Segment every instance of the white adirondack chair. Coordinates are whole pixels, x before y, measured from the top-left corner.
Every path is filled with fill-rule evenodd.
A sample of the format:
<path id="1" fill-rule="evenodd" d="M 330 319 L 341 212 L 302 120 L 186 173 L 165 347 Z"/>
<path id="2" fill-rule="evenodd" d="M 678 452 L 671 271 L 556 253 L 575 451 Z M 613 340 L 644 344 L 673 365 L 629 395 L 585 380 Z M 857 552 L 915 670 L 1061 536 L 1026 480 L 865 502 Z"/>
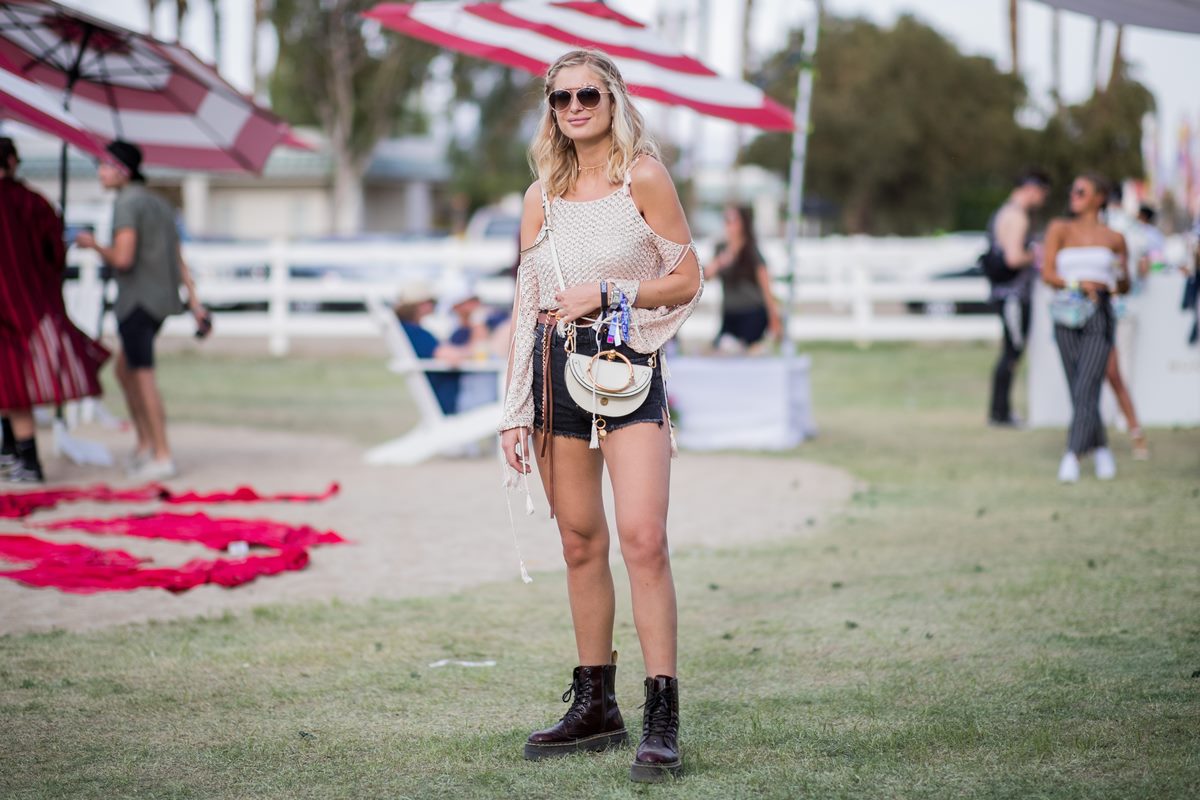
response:
<path id="1" fill-rule="evenodd" d="M 367 450 L 365 461 L 371 464 L 415 465 L 441 454 L 453 454 L 489 435 L 494 433 L 502 412 L 500 403 L 493 403 L 458 414 L 447 415 L 443 412 L 428 380 L 427 373 L 454 370 L 498 373 L 507 366 L 501 363 L 452 365 L 433 359 L 419 359 L 410 340 L 391 308 L 380 298 L 368 300 L 369 311 L 381 327 L 391 358 L 389 370 L 403 375 L 420 414 L 420 419 L 416 427 L 404 435 Z"/>

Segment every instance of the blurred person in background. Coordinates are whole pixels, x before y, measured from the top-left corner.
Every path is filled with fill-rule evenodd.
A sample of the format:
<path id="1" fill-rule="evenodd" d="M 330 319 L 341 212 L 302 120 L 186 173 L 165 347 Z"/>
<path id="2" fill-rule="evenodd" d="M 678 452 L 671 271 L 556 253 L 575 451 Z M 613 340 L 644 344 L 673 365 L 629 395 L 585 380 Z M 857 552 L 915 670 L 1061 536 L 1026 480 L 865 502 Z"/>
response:
<path id="1" fill-rule="evenodd" d="M 443 295 L 443 303 L 448 306 L 456 322 L 456 326 L 448 338 L 448 344 L 464 349 L 471 360 L 482 362 L 496 358 L 500 355 L 495 348 L 497 330 L 509 317 L 509 311 L 491 308 L 485 305 L 469 285 L 464 284 Z M 495 375 L 490 372 L 463 372 L 460 379 L 457 409 L 459 413 L 471 410 L 498 401 L 498 385 Z M 507 341 L 503 341 L 501 344 L 507 352 Z"/>
<path id="2" fill-rule="evenodd" d="M 15 483 L 41 483 L 45 475 L 37 450 L 33 409 L 34 405 L 57 404 L 102 393 L 97 373 L 109 354 L 74 327 L 67 315 L 62 295 L 65 252 L 62 221 L 48 201 L 16 179 L 20 156 L 11 138 L 0 138 L 0 411 L 2 434 L 0 445 L 0 476 Z"/>
<path id="3" fill-rule="evenodd" d="M 469 348 L 440 342 L 435 334 L 422 325 L 423 321 L 437 309 L 437 303 L 433 291 L 426 285 L 418 283 L 405 288 L 393 309 L 418 359 L 437 359 L 452 366 L 468 360 L 471 352 Z M 457 412 L 462 373 L 453 369 L 442 371 L 428 371 L 426 375 L 443 414 L 451 415 Z"/>
<path id="4" fill-rule="evenodd" d="M 719 278 L 722 285 L 721 328 L 715 342 L 719 351 L 739 351 L 757 345 L 769 334 L 778 341 L 783 333 L 780 311 L 772 290 L 769 272 L 757 242 L 753 221 L 752 209 L 748 206 L 729 206 L 724 211 L 725 239 L 717 245 L 713 260 L 705 270 L 705 279 Z"/>
<path id="5" fill-rule="evenodd" d="M 1020 421 L 1011 409 L 1011 388 L 1015 371 L 1026 346 L 1030 326 L 1032 297 L 1037 271 L 1037 259 L 1033 239 L 1032 214 L 1044 206 L 1049 192 L 1049 178 L 1042 170 L 1031 169 L 1019 174 L 1005 203 L 994 213 L 987 226 L 988 249 L 979 260 L 990 283 L 990 301 L 1002 320 L 1003 336 L 1001 352 L 993 371 L 989 418 L 989 425 L 1019 427 Z"/>
<path id="6" fill-rule="evenodd" d="M 1058 478 L 1063 483 L 1075 483 L 1079 477 L 1079 460 L 1089 454 L 1093 454 L 1096 477 L 1104 481 L 1116 476 L 1115 458 L 1109 448 L 1099 406 L 1101 392 L 1114 339 L 1115 323 L 1111 300 L 1114 294 L 1128 292 L 1127 251 L 1124 237 L 1102 223 L 1101 214 L 1107 200 L 1108 189 L 1105 179 L 1098 175 L 1087 174 L 1074 179 L 1070 194 L 1071 218 L 1054 220 L 1047 231 L 1043 281 L 1053 289 L 1068 290 L 1090 305 L 1089 314 L 1078 327 L 1055 319 L 1054 331 L 1070 390 L 1073 414 L 1068 433 L 1067 449 L 1059 465 Z"/>
<path id="7" fill-rule="evenodd" d="M 1128 256 L 1130 287 L 1128 295 L 1113 299 L 1114 314 L 1117 321 L 1114 341 L 1106 371 L 1106 379 L 1112 389 L 1127 427 L 1132 446 L 1132 455 L 1135 460 L 1147 460 L 1150 454 L 1144 431 L 1141 427 L 1130 391 L 1122 376 L 1122 371 L 1129 375 L 1132 371 L 1132 355 L 1135 351 L 1139 307 L 1137 297 L 1150 270 L 1151 257 L 1161 258 L 1165 240 L 1161 233 L 1153 226 L 1154 210 L 1142 205 L 1136 219 L 1128 215 L 1120 205 L 1121 192 L 1114 189 L 1105 214 L 1106 224 L 1125 238 Z"/>
<path id="8" fill-rule="evenodd" d="M 97 173 L 103 187 L 118 192 L 114 203 L 111 247 L 100 244 L 90 232 L 80 232 L 75 239 L 77 246 L 94 249 L 114 271 L 118 292 L 115 305 L 121 349 L 115 368 L 138 439 L 128 464 L 130 477 L 145 481 L 165 480 L 178 474 L 167 440 L 165 408 L 157 382 L 155 368 L 155 340 L 165 319 L 184 310 L 179 287 L 186 287 L 189 306 L 200 328 L 208 324 L 207 312 L 201 304 L 187 266 L 182 257 L 174 210 L 163 197 L 147 189 L 141 172 L 142 154 L 138 146 L 120 140 L 109 143 L 107 150 L 117 163 L 101 163 Z"/>

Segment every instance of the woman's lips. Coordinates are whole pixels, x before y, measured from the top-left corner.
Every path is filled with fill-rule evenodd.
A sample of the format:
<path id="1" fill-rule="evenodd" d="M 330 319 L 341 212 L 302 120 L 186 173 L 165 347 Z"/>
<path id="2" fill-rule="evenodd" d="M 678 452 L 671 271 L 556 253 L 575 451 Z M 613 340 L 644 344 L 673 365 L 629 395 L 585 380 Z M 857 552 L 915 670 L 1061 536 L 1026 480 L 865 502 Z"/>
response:
<path id="1" fill-rule="evenodd" d="M 568 123 L 573 126 L 581 126 L 586 124 L 590 122 L 590 118 L 569 118 Z"/>

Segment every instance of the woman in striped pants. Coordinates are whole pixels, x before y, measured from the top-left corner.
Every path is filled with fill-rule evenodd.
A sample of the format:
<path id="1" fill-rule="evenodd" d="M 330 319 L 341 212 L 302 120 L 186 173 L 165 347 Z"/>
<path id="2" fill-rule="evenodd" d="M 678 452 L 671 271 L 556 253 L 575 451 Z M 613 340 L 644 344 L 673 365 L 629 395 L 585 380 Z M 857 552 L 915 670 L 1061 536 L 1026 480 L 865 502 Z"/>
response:
<path id="1" fill-rule="evenodd" d="M 1079 176 L 1073 183 L 1070 195 L 1071 218 L 1053 221 L 1047 232 L 1043 280 L 1055 289 L 1078 291 L 1090 301 L 1093 310 L 1090 317 L 1079 327 L 1055 321 L 1055 334 L 1070 390 L 1073 412 L 1067 440 L 1067 450 L 1061 461 L 1058 476 L 1061 482 L 1072 483 L 1079 479 L 1079 458 L 1093 453 L 1096 476 L 1104 481 L 1116 475 L 1115 459 L 1107 446 L 1106 432 L 1098 409 L 1116 324 L 1110 300 L 1114 292 L 1124 293 L 1129 287 L 1126 244 L 1122 235 L 1106 227 L 1099 218 L 1108 194 L 1106 181 L 1098 175 Z"/>

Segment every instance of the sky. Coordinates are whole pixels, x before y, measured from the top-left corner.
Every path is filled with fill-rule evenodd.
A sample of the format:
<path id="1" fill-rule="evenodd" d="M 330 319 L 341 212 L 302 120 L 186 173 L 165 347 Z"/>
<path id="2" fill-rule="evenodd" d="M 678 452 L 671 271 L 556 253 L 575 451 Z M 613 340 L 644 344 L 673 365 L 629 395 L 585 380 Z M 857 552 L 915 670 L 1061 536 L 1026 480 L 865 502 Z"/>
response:
<path id="1" fill-rule="evenodd" d="M 1124 49 L 1126 59 L 1134 65 L 1134 75 L 1151 89 L 1159 103 L 1160 143 L 1164 161 L 1173 159 L 1177 131 L 1184 118 L 1200 128 L 1200 97 L 1194 76 L 1200 72 L 1200 36 L 1127 28 Z M 966 52 L 993 57 L 1005 69 L 1008 65 L 1007 0 L 826 0 L 827 10 L 840 15 L 861 15 L 885 25 L 908 12 L 940 31 Z M 706 1 L 713 15 L 708 46 L 700 48 L 693 31 L 687 42 L 691 50 L 704 52 L 710 64 L 721 73 L 734 73 L 739 62 L 740 37 L 722 34 L 740 27 L 742 0 L 608 0 L 614 8 L 650 24 Z M 1036 102 L 1047 108 L 1051 74 L 1050 51 L 1051 11 L 1037 0 L 1021 0 L 1021 67 Z M 224 31 L 221 69 L 228 80 L 244 92 L 252 87 L 249 58 L 253 0 L 219 0 Z M 1063 11 L 1063 81 L 1067 102 L 1079 101 L 1089 96 L 1094 21 L 1080 15 Z M 752 34 L 753 46 L 765 53 L 780 47 L 790 26 L 800 23 L 813 7 L 809 0 L 756 0 L 756 18 Z M 141 30 L 149 28 L 145 0 L 59 0 L 69 5 Z M 213 58 L 208 0 L 191 0 L 192 12 L 183 32 L 183 41 L 203 58 Z M 731 151 L 735 126 L 717 121 L 704 121 L 704 133 L 710 149 L 701 157 L 706 161 L 719 161 Z M 160 3 L 158 34 L 163 37 L 173 32 L 172 3 Z M 1114 29 L 1105 25 L 1104 73 L 1110 60 Z M 259 37 L 267 58 L 273 57 L 271 35 L 264 33 Z M 682 126 L 681 116 L 660 115 Z"/>

